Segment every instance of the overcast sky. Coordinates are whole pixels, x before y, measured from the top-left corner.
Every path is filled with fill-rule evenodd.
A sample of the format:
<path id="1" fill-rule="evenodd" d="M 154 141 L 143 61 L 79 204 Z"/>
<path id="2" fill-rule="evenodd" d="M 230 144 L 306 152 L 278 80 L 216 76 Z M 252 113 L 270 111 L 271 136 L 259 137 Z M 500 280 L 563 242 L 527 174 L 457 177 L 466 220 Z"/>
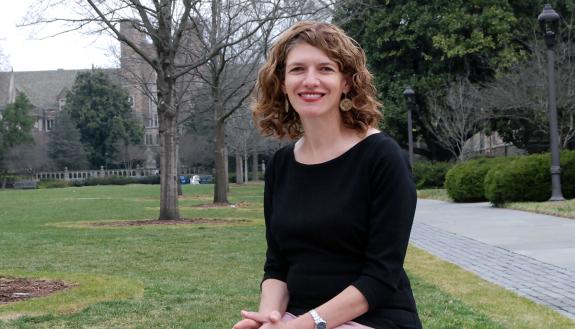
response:
<path id="1" fill-rule="evenodd" d="M 3 1 L 0 13 L 0 53 L 4 55 L 0 62 L 0 70 L 5 70 L 24 71 L 91 68 L 93 64 L 97 67 L 108 67 L 115 66 L 116 61 L 110 49 L 115 43 L 110 37 L 99 37 L 89 36 L 78 33 L 69 33 L 55 37 L 41 40 L 34 36 L 34 31 L 30 28 L 17 28 L 17 24 L 22 22 L 29 6 L 34 0 L 17 0 L 13 1 Z"/>

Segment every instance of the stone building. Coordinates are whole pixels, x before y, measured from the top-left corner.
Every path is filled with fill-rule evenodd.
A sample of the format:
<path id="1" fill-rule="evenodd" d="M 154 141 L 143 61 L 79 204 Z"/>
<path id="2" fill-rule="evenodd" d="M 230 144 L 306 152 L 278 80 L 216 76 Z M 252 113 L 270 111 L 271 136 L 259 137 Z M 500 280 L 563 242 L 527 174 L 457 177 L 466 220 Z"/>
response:
<path id="1" fill-rule="evenodd" d="M 494 132 L 490 135 L 480 132 L 474 135 L 464 143 L 462 154 L 464 159 L 480 156 L 500 157 L 505 156 L 505 157 L 510 156 L 525 154 L 525 150 L 518 148 L 511 143 L 505 143 L 498 133 Z"/>
<path id="2" fill-rule="evenodd" d="M 59 69 L 50 71 L 0 72 L 0 117 L 8 104 L 14 101 L 18 93 L 26 94 L 33 106 L 31 113 L 35 120 L 34 129 L 34 135 L 38 138 L 46 138 L 45 134 L 52 129 L 57 113 L 62 110 L 66 102 L 66 94 L 72 87 L 78 73 L 91 70 L 67 70 Z M 146 167 L 156 167 L 155 159 L 159 151 L 158 124 L 157 108 L 153 98 L 155 91 L 155 74 L 130 48 L 122 44 L 121 49 L 120 68 L 102 69 L 111 79 L 127 90 L 134 113 L 144 127 L 143 141 L 146 146 Z M 145 46 L 146 40 L 144 35 L 123 23 L 122 28 L 131 40 Z"/>

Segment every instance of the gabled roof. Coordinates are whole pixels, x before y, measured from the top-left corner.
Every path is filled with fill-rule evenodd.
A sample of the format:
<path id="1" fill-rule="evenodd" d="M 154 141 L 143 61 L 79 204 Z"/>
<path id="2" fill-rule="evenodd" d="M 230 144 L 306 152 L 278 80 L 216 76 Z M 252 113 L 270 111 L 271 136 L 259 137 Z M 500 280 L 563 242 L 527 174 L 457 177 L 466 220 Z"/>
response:
<path id="1" fill-rule="evenodd" d="M 41 71 L 9 72 L 0 72 L 0 108 L 5 108 L 9 99 L 10 80 L 13 73 L 16 91 L 25 93 L 36 108 L 45 109 L 58 109 L 58 99 L 64 90 L 70 90 L 78 73 L 88 71 L 90 69 L 80 70 L 61 70 Z M 118 76 L 119 69 L 103 69 L 103 71 L 113 76 Z M 117 77 L 111 79 L 117 81 Z"/>

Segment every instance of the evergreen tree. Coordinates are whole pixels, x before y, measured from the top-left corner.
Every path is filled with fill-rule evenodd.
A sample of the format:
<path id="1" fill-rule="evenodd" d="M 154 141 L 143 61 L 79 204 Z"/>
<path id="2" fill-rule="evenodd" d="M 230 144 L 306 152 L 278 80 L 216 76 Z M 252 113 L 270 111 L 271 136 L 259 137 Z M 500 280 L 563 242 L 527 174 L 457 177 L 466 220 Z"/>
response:
<path id="1" fill-rule="evenodd" d="M 91 166 L 97 168 L 116 156 L 118 151 L 116 145 L 120 140 L 126 144 L 136 144 L 141 142 L 143 131 L 143 127 L 133 116 L 127 93 L 119 86 L 111 81 L 107 75 L 99 69 L 78 74 L 72 89 L 67 96 L 66 108 L 69 112 L 72 119 L 80 131 L 81 141 L 88 153 L 88 158 Z"/>
<path id="2" fill-rule="evenodd" d="M 3 113 L 0 122 L 0 156 L 6 152 L 11 148 L 17 145 L 29 143 L 33 143 L 33 137 L 31 131 L 34 124 L 34 120 L 30 115 L 32 105 L 25 94 L 19 93 L 16 97 L 14 102 L 9 104 L 8 105 Z"/>
<path id="3" fill-rule="evenodd" d="M 375 74 L 377 87 L 384 104 L 384 129 L 394 136 L 401 143 L 406 144 L 406 121 L 405 106 L 402 93 L 406 85 L 411 85 L 417 94 L 417 111 L 414 115 L 414 122 L 417 132 L 431 149 L 433 158 L 440 158 L 447 155 L 438 144 L 436 138 L 425 129 L 421 118 L 428 115 L 429 108 L 425 96 L 431 91 L 446 91 L 450 83 L 458 79 L 468 79 L 473 83 L 488 81 L 494 78 L 498 72 L 523 56 L 523 49 L 515 36 L 518 22 L 514 14 L 514 9 L 508 1 L 490 0 L 432 0 L 381 1 L 372 0 L 369 6 L 355 6 L 351 0 L 339 7 L 336 18 L 348 33 L 362 45 L 366 52 L 371 70 Z"/>
<path id="4" fill-rule="evenodd" d="M 49 132 L 48 155 L 58 169 L 61 170 L 65 167 L 72 170 L 85 169 L 88 167 L 87 155 L 81 142 L 81 136 L 78 129 L 66 111 L 63 111 L 58 114 L 53 129 Z"/>

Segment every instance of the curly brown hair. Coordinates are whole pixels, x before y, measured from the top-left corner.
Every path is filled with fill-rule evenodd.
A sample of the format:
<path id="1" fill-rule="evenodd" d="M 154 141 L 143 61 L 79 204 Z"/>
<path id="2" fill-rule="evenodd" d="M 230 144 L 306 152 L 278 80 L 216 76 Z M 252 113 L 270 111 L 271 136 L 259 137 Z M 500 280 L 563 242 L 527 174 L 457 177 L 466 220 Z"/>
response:
<path id="1" fill-rule="evenodd" d="M 268 57 L 267 61 L 259 71 L 257 86 L 256 98 L 252 108 L 254 117 L 264 135 L 275 135 L 281 138 L 287 135 L 291 140 L 302 136 L 303 130 L 299 115 L 294 111 L 285 112 L 284 105 L 287 96 L 282 91 L 282 86 L 285 76 L 285 65 L 288 53 L 298 43 L 306 43 L 323 51 L 332 60 L 337 63 L 342 74 L 349 80 L 350 90 L 346 95 L 352 100 L 353 108 L 346 112 L 341 112 L 343 125 L 364 135 L 369 127 L 377 128 L 382 117 L 380 110 L 381 104 L 377 101 L 373 78 L 366 66 L 366 57 L 364 52 L 355 40 L 346 35 L 344 31 L 332 24 L 320 22 L 304 21 L 295 24 L 282 34 L 272 48 Z"/>

